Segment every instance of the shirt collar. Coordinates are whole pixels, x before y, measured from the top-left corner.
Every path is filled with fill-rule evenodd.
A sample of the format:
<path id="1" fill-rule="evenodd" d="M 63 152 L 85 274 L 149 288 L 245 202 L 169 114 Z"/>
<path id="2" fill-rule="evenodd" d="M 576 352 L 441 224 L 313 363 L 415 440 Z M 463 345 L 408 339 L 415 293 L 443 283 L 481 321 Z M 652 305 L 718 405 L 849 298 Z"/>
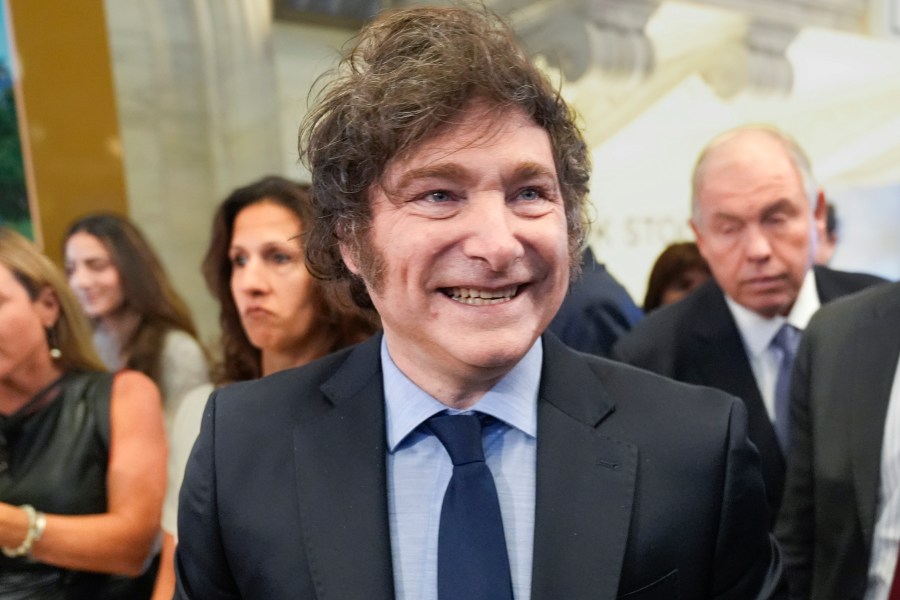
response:
<path id="1" fill-rule="evenodd" d="M 789 323 L 801 331 L 805 329 L 810 319 L 820 306 L 820 301 L 816 287 L 815 277 L 813 269 L 809 269 L 805 276 L 796 300 L 789 314 L 785 317 L 778 315 L 772 318 L 767 318 L 739 304 L 727 295 L 725 295 L 726 302 L 733 316 L 746 348 L 755 357 L 762 355 L 768 348 L 773 338 L 784 323 Z"/>
<path id="2" fill-rule="evenodd" d="M 537 425 L 537 398 L 543 357 L 542 344 L 540 337 L 521 360 L 468 411 L 454 411 L 426 393 L 403 373 L 391 359 L 384 337 L 381 344 L 381 358 L 384 384 L 387 437 L 389 451 L 394 452 L 399 444 L 426 419 L 442 411 L 455 412 L 478 411 L 498 419 L 532 437 L 536 437 Z"/>

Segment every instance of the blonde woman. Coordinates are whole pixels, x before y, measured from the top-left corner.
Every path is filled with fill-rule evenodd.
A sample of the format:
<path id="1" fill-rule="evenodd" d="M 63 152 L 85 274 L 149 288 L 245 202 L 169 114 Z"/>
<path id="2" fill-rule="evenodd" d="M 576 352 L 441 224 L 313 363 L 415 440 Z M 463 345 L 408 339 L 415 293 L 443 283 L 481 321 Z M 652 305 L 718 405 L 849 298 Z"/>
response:
<path id="1" fill-rule="evenodd" d="M 16 233 L 0 227 L 0 548 L 0 599 L 147 598 L 147 581 L 131 579 L 146 571 L 148 557 L 157 535 L 165 480 L 166 445 L 159 392 L 149 377 L 126 369 L 114 375 L 105 371 L 91 344 L 91 331 L 62 274 L 32 243 Z"/>

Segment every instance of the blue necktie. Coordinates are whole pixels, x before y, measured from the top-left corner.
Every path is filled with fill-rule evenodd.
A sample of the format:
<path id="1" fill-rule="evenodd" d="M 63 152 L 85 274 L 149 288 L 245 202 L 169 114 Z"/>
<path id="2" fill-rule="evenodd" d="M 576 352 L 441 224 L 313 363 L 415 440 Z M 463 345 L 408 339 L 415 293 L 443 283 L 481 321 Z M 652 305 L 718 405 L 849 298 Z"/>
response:
<path id="1" fill-rule="evenodd" d="M 790 441 L 790 412 L 789 408 L 790 400 L 790 382 L 793 365 L 801 335 L 801 331 L 786 322 L 776 334 L 770 343 L 771 347 L 778 349 L 782 353 L 777 374 L 775 392 L 775 417 L 774 428 L 783 453 L 787 457 Z"/>
<path id="2" fill-rule="evenodd" d="M 454 466 L 452 475 L 445 494 L 441 511 L 438 544 L 438 600 L 513 600 L 509 562 L 497 492 L 491 472 L 485 462 L 481 432 L 481 422 L 477 414 L 451 415 L 442 414 L 428 419 L 427 425 L 445 447 Z"/>

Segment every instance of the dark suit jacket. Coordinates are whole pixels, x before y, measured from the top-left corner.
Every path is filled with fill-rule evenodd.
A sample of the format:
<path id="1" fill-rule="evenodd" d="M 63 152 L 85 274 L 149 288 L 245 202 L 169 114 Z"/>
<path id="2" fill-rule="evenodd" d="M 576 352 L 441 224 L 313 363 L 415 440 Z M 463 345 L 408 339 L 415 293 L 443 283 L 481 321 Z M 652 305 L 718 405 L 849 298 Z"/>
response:
<path id="1" fill-rule="evenodd" d="M 533 600 L 725 598 L 739 600 L 770 597 L 780 578 L 780 553 L 767 530 L 765 501 L 756 452 L 746 439 L 746 414 L 740 401 L 714 390 L 679 384 L 627 366 L 571 351 L 552 335 L 544 335 L 544 359 L 538 404 L 537 482 L 532 592 Z M 201 432 L 189 462 L 180 500 L 176 599 L 341 599 L 390 600 L 394 595 L 386 488 L 386 442 L 379 336 L 307 366 L 215 391 L 206 409 Z"/>
<path id="2" fill-rule="evenodd" d="M 626 290 L 607 270 L 604 265 L 597 262 L 589 247 L 582 254 L 582 274 L 580 279 L 573 281 L 557 314 L 548 329 L 569 346 L 580 351 L 606 357 L 617 340 L 631 329 L 643 317 L 643 312 L 634 302 Z"/>
<path id="3" fill-rule="evenodd" d="M 812 319 L 799 348 L 792 384 L 792 427 L 793 451 L 789 463 L 784 502 L 776 530 L 784 545 L 793 597 L 802 598 L 853 600 L 864 596 L 876 515 L 884 422 L 900 350 L 900 283 L 875 288 L 825 307 Z"/>
<path id="4" fill-rule="evenodd" d="M 613 348 L 612 358 L 680 381 L 718 388 L 741 398 L 747 406 L 750 439 L 759 449 L 770 511 L 770 523 L 774 523 L 784 488 L 785 461 L 746 354 L 740 333 L 718 285 L 712 279 L 681 301 L 652 312 Z M 884 280 L 871 275 L 841 272 L 822 267 L 815 267 L 815 276 L 819 298 L 823 304 Z"/>

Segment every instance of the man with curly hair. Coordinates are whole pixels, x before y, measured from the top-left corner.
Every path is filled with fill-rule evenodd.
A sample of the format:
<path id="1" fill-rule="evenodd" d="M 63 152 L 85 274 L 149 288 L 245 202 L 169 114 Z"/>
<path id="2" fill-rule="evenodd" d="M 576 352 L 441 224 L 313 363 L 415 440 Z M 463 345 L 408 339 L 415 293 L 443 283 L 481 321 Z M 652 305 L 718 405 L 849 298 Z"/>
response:
<path id="1" fill-rule="evenodd" d="M 528 58 L 502 20 L 482 9 L 420 7 L 383 14 L 367 27 L 301 128 L 301 148 L 311 169 L 317 214 L 306 244 L 308 265 L 318 276 L 346 290 L 359 306 L 378 311 L 384 335 L 297 370 L 219 391 L 210 399 L 182 489 L 177 598 L 503 599 L 660 598 L 770 598 L 780 582 L 780 553 L 767 531 L 765 499 L 757 454 L 746 438 L 746 416 L 740 401 L 712 390 L 682 385 L 618 364 L 574 352 L 546 331 L 578 269 L 584 237 L 589 162 L 587 148 L 564 101 Z"/>

